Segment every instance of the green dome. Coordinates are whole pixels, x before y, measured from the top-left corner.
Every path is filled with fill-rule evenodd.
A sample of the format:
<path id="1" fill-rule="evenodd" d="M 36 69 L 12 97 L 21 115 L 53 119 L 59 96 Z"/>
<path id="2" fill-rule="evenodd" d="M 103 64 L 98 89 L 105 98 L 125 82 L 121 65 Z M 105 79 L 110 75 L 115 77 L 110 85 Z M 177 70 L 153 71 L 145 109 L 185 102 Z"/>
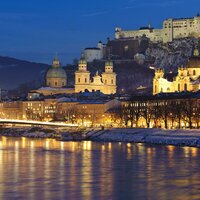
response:
<path id="1" fill-rule="evenodd" d="M 106 61 L 105 66 L 113 66 L 113 62 L 111 61 Z"/>
<path id="2" fill-rule="evenodd" d="M 65 70 L 61 67 L 53 67 L 53 66 L 47 71 L 46 78 L 65 78 L 66 80 L 67 76 Z"/>
<path id="3" fill-rule="evenodd" d="M 85 59 L 83 58 L 82 57 L 79 61 L 79 64 L 82 64 L 87 65 L 87 63 Z"/>

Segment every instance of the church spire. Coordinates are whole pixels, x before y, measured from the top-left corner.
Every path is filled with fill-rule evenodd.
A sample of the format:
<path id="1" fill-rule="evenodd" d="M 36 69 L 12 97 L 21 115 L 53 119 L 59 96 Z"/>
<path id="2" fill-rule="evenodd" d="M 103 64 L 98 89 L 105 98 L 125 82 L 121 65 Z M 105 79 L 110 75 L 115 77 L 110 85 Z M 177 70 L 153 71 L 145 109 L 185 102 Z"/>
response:
<path id="1" fill-rule="evenodd" d="M 56 52 L 53 62 L 53 67 L 60 67 L 60 63 L 58 57 L 58 53 Z"/>

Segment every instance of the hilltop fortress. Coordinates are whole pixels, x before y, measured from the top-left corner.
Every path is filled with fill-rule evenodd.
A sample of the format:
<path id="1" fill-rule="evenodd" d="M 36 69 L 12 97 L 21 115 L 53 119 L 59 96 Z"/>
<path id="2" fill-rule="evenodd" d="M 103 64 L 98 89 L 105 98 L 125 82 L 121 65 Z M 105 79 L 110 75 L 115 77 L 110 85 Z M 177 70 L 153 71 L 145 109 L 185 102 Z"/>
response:
<path id="1" fill-rule="evenodd" d="M 171 18 L 163 21 L 163 28 L 161 29 L 155 29 L 150 26 L 146 27 L 142 27 L 138 30 L 123 30 L 120 28 L 116 28 L 115 31 L 115 39 L 135 38 L 139 38 L 145 36 L 151 40 L 149 41 L 156 42 L 162 42 L 164 43 L 171 42 L 175 39 L 177 39 L 189 37 L 200 37 L 200 15 L 198 15 L 192 18 L 187 18 L 173 19 Z"/>

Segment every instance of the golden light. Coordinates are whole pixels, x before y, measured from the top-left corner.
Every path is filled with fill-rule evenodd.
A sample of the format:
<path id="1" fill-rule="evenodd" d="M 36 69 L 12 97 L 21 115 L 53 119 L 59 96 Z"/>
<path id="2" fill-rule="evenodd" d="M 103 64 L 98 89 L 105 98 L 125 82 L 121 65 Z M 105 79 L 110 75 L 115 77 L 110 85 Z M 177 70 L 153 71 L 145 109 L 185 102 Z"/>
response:
<path id="1" fill-rule="evenodd" d="M 132 144 L 131 146 L 131 143 L 127 143 L 127 147 L 130 148 L 131 148 Z"/>
<path id="2" fill-rule="evenodd" d="M 30 143 L 31 148 L 34 148 L 34 141 L 31 141 L 31 145 Z"/>
<path id="3" fill-rule="evenodd" d="M 112 143 L 109 143 L 108 145 L 108 149 L 111 150 L 112 148 Z"/>
<path id="4" fill-rule="evenodd" d="M 60 147 L 63 152 L 64 150 L 64 142 L 60 142 Z"/>

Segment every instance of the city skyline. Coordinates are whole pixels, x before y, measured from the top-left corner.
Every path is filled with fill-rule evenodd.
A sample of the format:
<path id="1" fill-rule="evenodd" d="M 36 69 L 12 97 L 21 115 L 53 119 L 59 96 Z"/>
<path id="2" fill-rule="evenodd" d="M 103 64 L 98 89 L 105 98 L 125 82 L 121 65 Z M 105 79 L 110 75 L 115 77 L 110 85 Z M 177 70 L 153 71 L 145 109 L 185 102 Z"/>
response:
<path id="1" fill-rule="evenodd" d="M 1 3 L 0 13 L 1 23 L 1 44 L 0 56 L 8 56 L 31 61 L 47 63 L 50 63 L 53 55 L 58 52 L 61 62 L 64 64 L 72 62 L 74 58 L 78 58 L 85 47 L 95 46 L 99 40 L 106 42 L 106 38 L 109 37 L 114 38 L 114 28 L 118 26 L 122 27 L 125 29 L 135 29 L 148 24 L 158 28 L 162 26 L 162 21 L 167 18 L 190 17 L 196 15 L 198 11 L 196 7 L 197 0 L 187 1 L 182 0 L 163 1 L 161 2 L 156 0 L 150 1 L 127 0 L 125 1 L 120 0 L 114 1 L 115 0 L 106 1 L 106 5 L 103 1 L 95 1 L 87 0 L 83 2 L 71 1 L 66 2 L 62 0 L 57 3 L 53 1 L 47 1 L 45 0 L 41 2 L 37 0 L 33 2 L 23 0 L 19 2 L 15 2 L 10 0 L 5 2 Z M 180 9 L 176 9 L 178 5 Z"/>

